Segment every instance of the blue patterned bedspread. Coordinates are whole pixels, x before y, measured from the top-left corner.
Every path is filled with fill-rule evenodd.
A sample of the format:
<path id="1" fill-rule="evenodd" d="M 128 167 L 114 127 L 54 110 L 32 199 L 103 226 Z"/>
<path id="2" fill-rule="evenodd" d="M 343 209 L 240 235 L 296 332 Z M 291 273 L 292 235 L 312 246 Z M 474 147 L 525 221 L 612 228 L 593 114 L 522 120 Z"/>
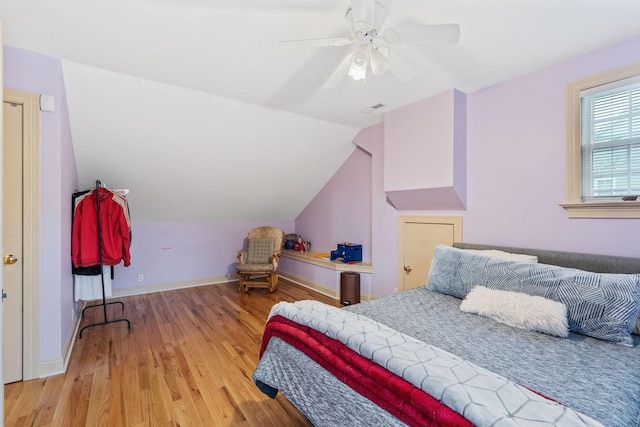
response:
<path id="1" fill-rule="evenodd" d="M 453 354 L 399 332 L 369 318 L 314 301 L 302 301 L 294 303 L 280 302 L 272 308 L 270 316 L 281 316 L 301 325 L 314 329 L 345 345 L 357 353 L 385 368 L 444 403 L 477 426 L 580 426 L 603 427 L 598 422 L 575 411 L 571 408 L 545 398 L 493 372 L 469 362 Z"/>
<path id="2" fill-rule="evenodd" d="M 472 314 L 460 312 L 459 305 L 462 300 L 421 288 L 390 295 L 382 299 L 349 306 L 344 310 L 364 315 L 426 343 L 431 344 L 505 377 L 530 389 L 535 390 L 596 420 L 608 427 L 640 427 L 640 337 L 633 335 L 634 347 L 625 347 L 585 336 L 572 333 L 565 339 L 550 336 L 535 332 L 517 330 L 509 326 Z"/>

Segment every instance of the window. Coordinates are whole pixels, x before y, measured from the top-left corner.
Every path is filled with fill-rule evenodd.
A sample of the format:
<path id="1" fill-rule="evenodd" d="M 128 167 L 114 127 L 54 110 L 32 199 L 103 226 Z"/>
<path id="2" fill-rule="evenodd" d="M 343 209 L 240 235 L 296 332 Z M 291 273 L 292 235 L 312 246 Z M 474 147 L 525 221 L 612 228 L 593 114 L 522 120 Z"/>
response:
<path id="1" fill-rule="evenodd" d="M 636 196 L 640 199 L 640 64 L 639 64 L 569 83 L 567 87 L 568 127 L 567 137 L 568 167 L 567 203 L 561 205 L 569 211 L 569 217 L 606 218 L 640 218 L 640 200 L 633 201 L 623 200 L 623 197 Z"/>

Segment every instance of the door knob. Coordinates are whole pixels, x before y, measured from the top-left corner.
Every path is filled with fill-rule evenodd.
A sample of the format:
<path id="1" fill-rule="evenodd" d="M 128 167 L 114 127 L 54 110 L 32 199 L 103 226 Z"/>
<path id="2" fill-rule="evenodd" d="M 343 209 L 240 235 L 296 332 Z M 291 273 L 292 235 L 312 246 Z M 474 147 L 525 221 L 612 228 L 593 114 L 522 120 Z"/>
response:
<path id="1" fill-rule="evenodd" d="M 19 260 L 13 255 L 11 254 L 4 256 L 3 261 L 3 263 L 7 265 L 14 264 Z"/>
<path id="2" fill-rule="evenodd" d="M 412 269 L 410 266 L 404 266 L 404 270 L 407 274 L 411 273 Z"/>

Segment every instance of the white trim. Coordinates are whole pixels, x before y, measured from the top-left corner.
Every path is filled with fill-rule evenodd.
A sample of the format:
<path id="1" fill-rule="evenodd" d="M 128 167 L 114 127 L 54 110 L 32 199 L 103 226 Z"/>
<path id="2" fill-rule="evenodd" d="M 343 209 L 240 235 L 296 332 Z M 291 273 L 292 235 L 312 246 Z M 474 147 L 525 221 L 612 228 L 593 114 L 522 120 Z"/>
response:
<path id="1" fill-rule="evenodd" d="M 5 88 L 3 94 L 3 101 L 23 105 L 24 122 L 23 145 L 23 262 L 24 269 L 23 278 L 23 380 L 30 380 L 39 377 L 40 358 L 40 122 L 39 95 L 27 92 Z"/>
<path id="2" fill-rule="evenodd" d="M 640 218 L 640 202 L 631 201 L 629 202 L 593 202 L 571 203 L 565 203 L 559 204 L 568 211 L 568 218 Z"/>
<path id="3" fill-rule="evenodd" d="M 640 75 L 640 62 L 623 67 L 567 83 L 566 88 L 566 168 L 567 172 L 566 179 L 566 202 L 558 204 L 568 212 L 568 218 L 640 218 L 640 210 L 637 203 L 633 203 L 621 201 L 615 202 L 582 202 L 581 197 L 581 166 L 580 117 L 581 109 L 580 104 L 581 92 L 613 82 Z"/>
<path id="4" fill-rule="evenodd" d="M 339 290 L 332 289 L 320 284 L 306 279 L 301 277 L 286 273 L 279 273 L 278 276 L 283 278 L 296 284 L 337 300 L 339 299 Z"/>
<path id="5" fill-rule="evenodd" d="M 279 273 L 279 277 L 281 277 L 295 284 L 322 294 L 336 300 L 340 300 L 339 290 L 335 290 L 327 287 L 318 283 L 308 280 L 304 278 L 286 273 Z M 361 294 L 360 298 L 362 302 L 363 301 L 370 301 L 378 298 L 370 294 Z"/>
<path id="6" fill-rule="evenodd" d="M 77 334 L 81 323 L 82 318 L 81 314 L 83 309 L 88 304 L 84 300 L 76 313 L 74 321 L 74 327 L 72 328 L 72 332 L 67 338 L 62 359 L 56 359 L 52 361 L 44 362 L 40 364 L 40 378 L 53 375 L 61 374 L 66 372 L 76 339 Z M 61 366 L 59 365 L 59 361 L 61 362 Z"/>
<path id="7" fill-rule="evenodd" d="M 66 369 L 65 362 L 62 358 L 53 359 L 48 361 L 41 362 L 39 365 L 39 370 L 40 374 L 39 378 L 42 378 L 51 376 L 65 373 Z"/>
<path id="8" fill-rule="evenodd" d="M 206 278 L 156 284 L 125 288 L 118 288 L 112 289 L 112 298 L 119 297 L 139 295 L 149 293 L 186 288 L 208 285 L 215 284 L 226 283 L 239 280 L 233 275 L 229 276 L 221 276 Z"/>

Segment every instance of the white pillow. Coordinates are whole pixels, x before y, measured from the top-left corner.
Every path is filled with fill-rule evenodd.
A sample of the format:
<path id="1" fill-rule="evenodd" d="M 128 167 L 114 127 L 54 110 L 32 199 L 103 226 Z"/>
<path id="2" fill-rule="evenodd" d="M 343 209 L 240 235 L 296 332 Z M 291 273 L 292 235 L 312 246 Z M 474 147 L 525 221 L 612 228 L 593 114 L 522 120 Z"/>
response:
<path id="1" fill-rule="evenodd" d="M 512 253 L 499 250 L 491 249 L 484 250 L 472 249 L 463 249 L 466 251 L 476 253 L 482 255 L 514 261 L 529 263 L 538 263 L 538 259 L 536 255 L 520 254 Z"/>
<path id="2" fill-rule="evenodd" d="M 539 296 L 530 295 L 518 292 L 490 289 L 483 286 L 475 286 L 467 295 L 460 305 L 460 310 L 466 312 L 480 315 L 517 328 L 534 331 L 565 338 L 569 332 L 567 313 L 567 307 L 562 303 Z"/>

